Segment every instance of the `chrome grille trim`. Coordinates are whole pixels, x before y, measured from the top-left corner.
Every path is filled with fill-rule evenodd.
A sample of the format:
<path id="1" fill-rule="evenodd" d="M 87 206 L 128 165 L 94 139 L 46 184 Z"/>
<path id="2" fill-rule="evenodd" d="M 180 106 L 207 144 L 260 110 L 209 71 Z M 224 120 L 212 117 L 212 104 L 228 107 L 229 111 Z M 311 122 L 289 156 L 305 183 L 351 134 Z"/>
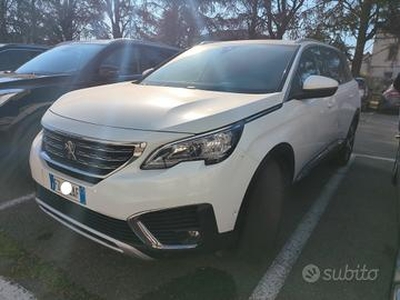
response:
<path id="1" fill-rule="evenodd" d="M 61 168 L 65 169 L 71 172 L 80 174 L 84 176 L 96 178 L 101 179 L 103 179 L 107 177 L 106 175 L 102 175 L 102 176 L 94 174 L 87 172 L 71 167 L 65 165 L 53 160 L 43 151 L 41 151 L 40 155 L 42 159 Z"/>
<path id="2" fill-rule="evenodd" d="M 121 143 L 90 139 L 80 136 L 65 133 L 52 130 L 44 129 L 43 133 L 41 157 L 47 162 L 67 171 L 88 177 L 99 179 L 103 179 L 109 176 L 124 166 L 140 157 L 146 147 L 146 143 Z M 67 146 L 68 143 L 72 143 L 75 147 L 70 153 Z"/>

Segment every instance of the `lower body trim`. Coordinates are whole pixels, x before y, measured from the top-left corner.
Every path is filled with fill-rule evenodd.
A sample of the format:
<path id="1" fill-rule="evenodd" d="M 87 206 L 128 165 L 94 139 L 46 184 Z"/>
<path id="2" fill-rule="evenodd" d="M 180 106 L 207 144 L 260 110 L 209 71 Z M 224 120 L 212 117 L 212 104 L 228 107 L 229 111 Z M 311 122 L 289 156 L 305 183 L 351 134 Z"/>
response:
<path id="1" fill-rule="evenodd" d="M 104 234 L 92 229 L 61 213 L 45 203 L 38 198 L 36 198 L 36 202 L 38 203 L 40 208 L 47 214 L 59 222 L 78 233 L 98 243 L 115 251 L 126 254 L 145 260 L 152 260 L 151 257 L 143 253 L 137 249 L 127 244 L 112 238 Z"/>

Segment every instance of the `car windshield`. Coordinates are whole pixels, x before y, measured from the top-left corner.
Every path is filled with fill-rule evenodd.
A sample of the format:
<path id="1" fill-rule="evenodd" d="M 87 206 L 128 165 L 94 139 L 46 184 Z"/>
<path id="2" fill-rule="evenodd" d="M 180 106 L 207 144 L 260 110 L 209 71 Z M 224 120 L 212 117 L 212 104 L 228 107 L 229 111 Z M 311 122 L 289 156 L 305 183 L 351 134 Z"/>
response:
<path id="1" fill-rule="evenodd" d="M 44 53 L 29 61 L 16 70 L 15 72 L 19 74 L 45 74 L 68 73 L 74 73 L 82 69 L 95 55 L 101 51 L 106 46 L 99 44 L 69 44 L 56 47 Z"/>
<path id="2" fill-rule="evenodd" d="M 280 91 L 284 76 L 298 48 L 297 46 L 279 45 L 269 45 L 261 43 L 259 44 L 243 45 L 227 44 L 223 46 L 219 45 L 214 45 L 198 46 L 191 49 L 179 56 L 144 79 L 140 84 L 180 87 L 188 88 L 241 93 L 268 93 Z"/>

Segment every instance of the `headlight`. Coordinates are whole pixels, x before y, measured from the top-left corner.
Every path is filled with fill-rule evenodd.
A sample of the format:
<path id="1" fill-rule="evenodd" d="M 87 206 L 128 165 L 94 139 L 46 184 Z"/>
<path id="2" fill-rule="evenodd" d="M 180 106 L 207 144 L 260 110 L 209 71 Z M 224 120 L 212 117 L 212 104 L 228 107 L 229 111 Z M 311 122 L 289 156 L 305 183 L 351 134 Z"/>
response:
<path id="1" fill-rule="evenodd" d="M 187 139 L 168 144 L 158 149 L 146 159 L 141 168 L 146 170 L 153 169 L 164 169 L 172 167 L 182 162 L 189 161 L 204 160 L 206 165 L 214 164 L 225 160 L 234 150 L 239 140 L 243 130 L 243 123 L 237 123 L 237 124 L 212 132 L 200 135 Z"/>

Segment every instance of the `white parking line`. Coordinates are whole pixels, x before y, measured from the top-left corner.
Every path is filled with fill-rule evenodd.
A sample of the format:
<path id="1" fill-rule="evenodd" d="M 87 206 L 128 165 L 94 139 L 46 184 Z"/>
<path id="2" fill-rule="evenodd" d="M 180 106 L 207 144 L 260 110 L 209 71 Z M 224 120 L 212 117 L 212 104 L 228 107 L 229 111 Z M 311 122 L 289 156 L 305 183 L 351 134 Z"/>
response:
<path id="1" fill-rule="evenodd" d="M 20 300 L 32 300 L 36 299 L 33 294 L 21 286 L 15 283 L 12 283 L 1 277 L 0 278 L 0 300 L 13 300 L 17 299 Z"/>
<path id="2" fill-rule="evenodd" d="M 309 210 L 304 216 L 296 229 L 284 246 L 260 281 L 250 297 L 251 300 L 271 300 L 276 299 L 288 276 L 292 268 L 302 251 L 306 243 L 319 221 L 335 192 L 349 169 L 355 158 L 353 155 L 347 166 L 339 169 L 328 182 L 318 198 Z"/>
<path id="3" fill-rule="evenodd" d="M 377 160 L 381 160 L 384 161 L 393 162 L 396 160 L 392 158 L 391 158 L 376 156 L 369 155 L 363 154 L 353 154 L 357 157 L 366 158 Z"/>
<path id="4" fill-rule="evenodd" d="M 12 207 L 20 204 L 34 199 L 35 195 L 36 194 L 32 193 L 9 201 L 4 203 L 0 204 L 0 211 L 5 210 Z"/>

